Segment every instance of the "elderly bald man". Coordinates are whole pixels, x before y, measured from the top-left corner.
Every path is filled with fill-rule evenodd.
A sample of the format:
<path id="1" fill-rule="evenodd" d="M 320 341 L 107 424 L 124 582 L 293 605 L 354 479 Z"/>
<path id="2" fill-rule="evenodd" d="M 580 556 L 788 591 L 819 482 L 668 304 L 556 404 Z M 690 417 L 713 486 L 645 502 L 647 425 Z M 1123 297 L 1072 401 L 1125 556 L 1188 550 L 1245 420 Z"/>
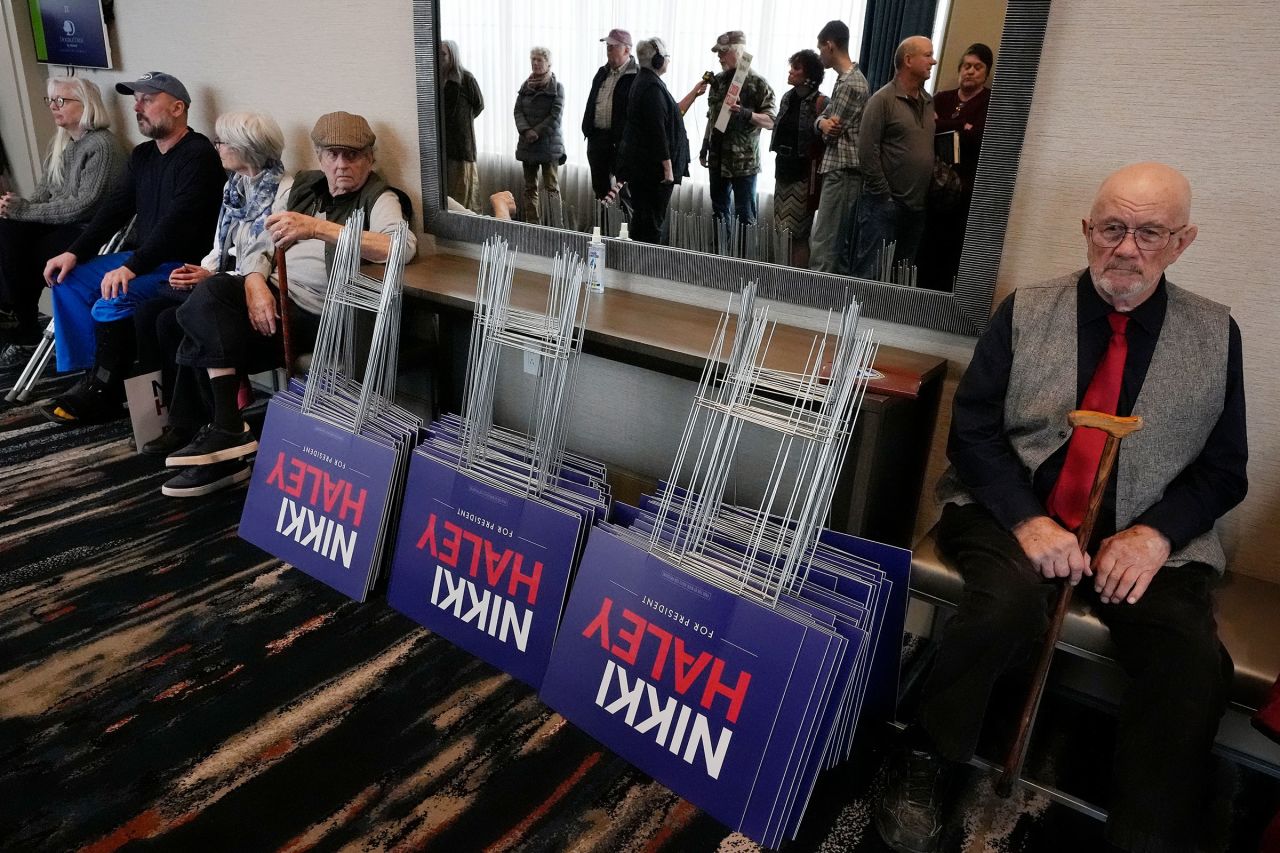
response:
<path id="1" fill-rule="evenodd" d="M 1107 626 L 1132 683 L 1119 717 L 1106 838 L 1122 850 L 1194 850 L 1206 786 L 1208 757 L 1232 675 L 1232 663 L 1218 639 L 1210 593 L 1226 562 L 1213 523 L 1245 497 L 1247 449 L 1240 332 L 1226 307 L 1170 283 L 1164 274 L 1198 235 L 1191 221 L 1191 187 L 1180 173 L 1164 164 L 1142 163 L 1122 169 L 1104 180 L 1081 227 L 1088 268 L 1044 283 L 1019 288 L 998 307 L 956 391 L 948 447 L 950 467 L 940 483 L 939 549 L 957 566 L 967 584 L 957 614 L 946 626 L 902 755 L 894 765 L 875 822 L 887 842 L 898 850 L 927 851 L 937 849 L 949 771 L 972 756 L 993 684 L 1001 673 L 1029 659 L 1047 631 L 1055 579 L 1088 580 L 1076 589 Z M 1067 431 L 1066 413 L 1080 407 L 1143 416 L 1146 428 L 1124 440 L 1087 552 L 1079 550 L 1075 536 L 1101 452 L 1096 430 Z"/>

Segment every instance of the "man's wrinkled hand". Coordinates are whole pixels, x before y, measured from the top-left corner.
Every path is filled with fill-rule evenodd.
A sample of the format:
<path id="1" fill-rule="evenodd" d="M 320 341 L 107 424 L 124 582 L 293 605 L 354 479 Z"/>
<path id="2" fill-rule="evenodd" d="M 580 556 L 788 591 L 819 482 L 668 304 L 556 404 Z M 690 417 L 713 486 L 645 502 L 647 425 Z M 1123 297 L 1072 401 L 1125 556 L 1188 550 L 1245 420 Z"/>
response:
<path id="1" fill-rule="evenodd" d="M 265 280 L 260 274 L 252 274 L 245 279 L 245 292 L 246 304 L 251 325 L 257 333 L 267 336 L 274 335 L 277 327 L 276 319 L 277 307 L 276 301 Z"/>
<path id="2" fill-rule="evenodd" d="M 135 273 L 127 267 L 122 266 L 106 273 L 102 278 L 100 290 L 103 299 L 111 299 L 128 292 L 128 283 L 136 277 Z"/>
<path id="3" fill-rule="evenodd" d="M 1138 603 L 1157 573 L 1169 558 L 1171 547 L 1169 540 L 1162 534 L 1147 525 L 1136 525 L 1119 532 L 1103 541 L 1094 560 L 1095 576 L 1094 587 L 1105 604 Z"/>
<path id="4" fill-rule="evenodd" d="M 1042 576 L 1048 579 L 1067 577 L 1073 586 L 1078 583 L 1082 575 L 1091 574 L 1090 562 L 1087 554 L 1083 553 L 1079 547 L 1076 536 L 1047 516 L 1036 516 L 1015 526 L 1012 532 L 1028 558 Z"/>
<path id="5" fill-rule="evenodd" d="M 316 228 L 317 220 L 311 216 L 291 211 L 285 211 L 271 214 L 266 221 L 266 227 L 276 247 L 286 249 L 301 241 L 315 238 L 317 233 Z"/>

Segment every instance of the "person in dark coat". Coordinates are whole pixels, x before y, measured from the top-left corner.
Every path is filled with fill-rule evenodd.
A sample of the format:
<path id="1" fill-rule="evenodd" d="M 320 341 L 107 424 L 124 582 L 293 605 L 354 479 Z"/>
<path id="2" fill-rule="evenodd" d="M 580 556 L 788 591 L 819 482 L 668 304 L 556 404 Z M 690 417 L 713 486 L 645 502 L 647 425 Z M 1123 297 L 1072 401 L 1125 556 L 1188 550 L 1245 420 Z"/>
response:
<path id="1" fill-rule="evenodd" d="M 456 41 L 443 40 L 440 47 L 442 121 L 444 129 L 446 165 L 446 194 L 474 212 L 480 212 L 480 197 L 474 125 L 474 120 L 484 109 L 483 95 L 474 76 L 462 66 Z"/>
<path id="2" fill-rule="evenodd" d="M 631 91 L 626 124 L 619 148 L 618 161 L 618 177 L 628 183 L 633 207 L 630 234 L 634 240 L 655 243 L 665 242 L 667 213 L 674 186 L 687 176 L 690 157 L 689 145 L 680 108 L 661 79 L 668 69 L 670 57 L 662 40 L 656 37 L 639 42 L 637 56 L 640 69 Z"/>
<path id="3" fill-rule="evenodd" d="M 789 58 L 788 84 L 793 87 L 783 95 L 769 148 L 776 153 L 774 201 L 774 222 L 778 230 L 789 232 L 791 239 L 789 264 L 806 269 L 809 264 L 809 236 L 818 202 L 820 181 L 818 169 L 825 147 L 814 124 L 825 110 L 828 98 L 817 89 L 826 73 L 818 54 L 811 50 L 800 50 Z"/>
<path id="4" fill-rule="evenodd" d="M 527 222 L 537 223 L 541 221 L 541 214 L 538 177 L 541 170 L 542 184 L 550 202 L 559 200 L 558 167 L 566 161 L 561 122 L 565 96 L 563 87 L 551 71 L 551 53 L 546 47 L 534 47 L 530 54 L 532 72 L 520 88 L 514 107 L 515 124 L 520 135 L 516 150 L 516 157 L 524 166 L 524 217 Z"/>
<path id="5" fill-rule="evenodd" d="M 990 101 L 989 84 L 994 58 L 991 48 L 981 43 L 975 43 L 966 49 L 959 66 L 959 88 L 940 92 L 934 97 L 935 131 L 939 134 L 953 130 L 958 134 L 960 159 L 954 167 L 961 184 L 960 198 L 950 207 L 944 208 L 931 204 L 922 245 L 929 247 L 917 259 L 921 284 L 933 290 L 951 291 L 959 265 L 964 236 L 976 178 L 976 174 Z"/>
<path id="6" fill-rule="evenodd" d="M 587 141 L 587 156 L 591 174 L 593 192 L 598 199 L 603 199 L 612 189 L 617 149 L 621 139 L 626 118 L 629 94 L 638 72 L 637 62 L 632 56 L 632 37 L 628 31 L 613 28 L 602 41 L 606 43 L 607 62 L 595 74 L 587 100 L 582 123 L 582 131 Z"/>

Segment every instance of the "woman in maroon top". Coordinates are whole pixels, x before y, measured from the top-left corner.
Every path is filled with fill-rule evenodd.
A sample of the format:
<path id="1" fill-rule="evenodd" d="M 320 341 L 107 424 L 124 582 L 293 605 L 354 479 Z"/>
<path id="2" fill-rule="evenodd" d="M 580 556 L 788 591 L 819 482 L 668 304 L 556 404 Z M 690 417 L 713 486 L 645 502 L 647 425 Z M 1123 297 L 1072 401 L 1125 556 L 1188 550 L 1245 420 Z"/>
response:
<path id="1" fill-rule="evenodd" d="M 957 203 L 949 209 L 929 208 L 927 230 L 921 245 L 931 247 L 931 251 L 918 254 L 920 282 L 931 289 L 950 291 L 958 268 L 990 98 L 989 82 L 994 58 L 991 49 L 986 44 L 974 43 L 966 49 L 959 66 L 959 88 L 938 93 L 933 100 L 937 134 L 955 130 L 959 134 L 960 159 L 955 169 L 961 180 L 962 192 Z"/>

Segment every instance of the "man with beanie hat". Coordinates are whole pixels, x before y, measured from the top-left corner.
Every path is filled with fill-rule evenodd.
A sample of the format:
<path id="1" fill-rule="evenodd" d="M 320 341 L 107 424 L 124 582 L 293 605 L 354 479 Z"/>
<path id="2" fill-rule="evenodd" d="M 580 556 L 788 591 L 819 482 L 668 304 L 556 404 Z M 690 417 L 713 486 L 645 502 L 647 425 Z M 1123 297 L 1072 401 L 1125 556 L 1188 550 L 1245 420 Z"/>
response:
<path id="1" fill-rule="evenodd" d="M 89 225 L 68 251 L 49 260 L 43 276 L 53 291 L 57 362 L 60 372 L 93 367 L 69 392 L 41 407 L 42 414 L 54 422 L 67 425 L 109 417 L 123 400 L 123 380 L 135 358 L 133 314 L 136 306 L 156 295 L 174 268 L 201 260 L 211 242 L 226 176 L 211 140 L 188 127 L 189 94 L 177 77 L 154 70 L 129 83 L 117 83 L 117 92 L 134 97 L 134 111 L 139 131 L 150 139 L 133 148 L 125 174 L 102 203 Z M 95 256 L 100 247 L 136 215 L 131 251 Z"/>
<path id="2" fill-rule="evenodd" d="M 271 256 L 276 248 L 286 249 L 291 332 L 297 351 L 306 352 L 313 346 L 328 282 L 328 270 L 343 225 L 357 208 L 365 213 L 361 252 L 365 261 L 385 262 L 390 252 L 391 234 L 412 215 L 408 197 L 373 171 L 375 135 L 364 116 L 338 111 L 319 117 L 310 135 L 322 169 L 297 173 L 288 191 L 283 184 L 266 227 L 271 240 L 261 250 Z M 212 421 L 197 431 L 191 443 L 167 456 L 166 465 L 184 469 L 164 484 L 161 492 L 170 497 L 197 497 L 242 481 L 246 456 L 257 447 L 241 417 L 237 401 L 238 375 L 279 363 L 277 278 L 270 281 L 197 288 L 177 314 L 185 335 L 178 352 L 179 375 L 172 409 L 188 411 L 195 388 L 200 387 L 211 406 Z M 250 287 L 259 289 L 252 304 L 272 307 L 256 317 L 248 299 Z M 410 231 L 407 249 L 411 259 L 416 249 L 416 240 Z"/>

